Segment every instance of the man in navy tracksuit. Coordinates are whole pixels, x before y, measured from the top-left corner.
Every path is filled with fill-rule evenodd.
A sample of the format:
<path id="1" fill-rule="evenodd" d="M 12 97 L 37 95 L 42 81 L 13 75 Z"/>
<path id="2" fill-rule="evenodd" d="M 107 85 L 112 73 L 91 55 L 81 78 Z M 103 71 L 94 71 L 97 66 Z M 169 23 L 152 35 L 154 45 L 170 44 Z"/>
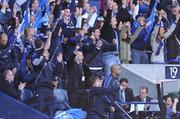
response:
<path id="1" fill-rule="evenodd" d="M 103 87 L 106 88 L 111 89 L 117 87 L 118 87 L 118 79 L 120 75 L 121 71 L 120 65 L 119 64 L 115 64 L 111 66 L 111 74 L 107 75 L 104 80 L 103 83 Z M 114 103 L 118 98 L 119 97 L 119 93 L 118 92 L 114 92 L 108 95 L 105 95 L 104 98 L 108 107 L 110 107 L 110 112 L 109 116 L 111 116 L 108 118 L 112 119 L 114 118 L 114 114 L 115 110 Z"/>
<path id="2" fill-rule="evenodd" d="M 15 75 L 16 71 L 16 70 L 18 66 L 18 60 L 16 51 L 14 47 L 10 46 L 7 44 L 8 38 L 6 33 L 1 33 L 0 36 L 0 73 L 1 73 L 6 70 L 9 69 L 7 70 L 12 70 Z"/>

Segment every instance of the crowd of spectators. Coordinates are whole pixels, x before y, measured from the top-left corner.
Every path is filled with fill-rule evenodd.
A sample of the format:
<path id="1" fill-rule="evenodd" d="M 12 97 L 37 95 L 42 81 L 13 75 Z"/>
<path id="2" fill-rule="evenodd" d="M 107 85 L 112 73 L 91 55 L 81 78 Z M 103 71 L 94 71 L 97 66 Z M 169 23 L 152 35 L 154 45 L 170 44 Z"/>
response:
<path id="1" fill-rule="evenodd" d="M 120 72 L 120 68 L 118 64 L 180 64 L 180 0 L 99 0 L 98 6 L 91 6 L 88 0 L 0 0 L 0 82 L 1 90 L 13 97 L 20 100 L 24 89 L 30 90 L 33 94 L 34 100 L 30 103 L 37 102 L 42 103 L 37 109 L 43 112 L 49 112 L 47 108 L 43 103 L 50 103 L 57 101 L 54 95 L 55 92 L 58 98 L 58 90 L 53 90 L 60 88 L 68 91 L 65 97 L 69 102 L 72 107 L 81 107 L 85 109 L 94 108 L 92 102 L 88 102 L 84 97 L 85 89 L 90 89 L 91 98 L 95 95 L 104 95 L 113 92 L 110 96 L 104 96 L 107 103 L 109 98 L 114 100 L 113 94 L 117 96 L 115 91 L 119 90 L 118 86 L 114 88 L 113 80 L 119 77 Z M 96 82 L 100 83 L 99 79 L 104 79 L 102 88 L 90 88 L 100 86 Z M 128 92 L 130 96 L 130 101 L 135 100 L 131 88 Z M 115 111 L 114 107 L 110 104 L 110 111 Z M 98 97 L 99 105 L 102 101 L 101 97 Z M 120 84 L 127 83 L 126 79 L 125 81 L 120 81 Z M 148 91 L 146 87 L 142 87 L 142 90 Z M 88 107 L 87 103 L 91 103 L 91 107 Z M 125 109 L 130 109 L 126 105 Z M 119 100 L 126 101 L 124 98 Z M 99 75 L 94 77 L 94 74 Z M 109 88 L 111 90 L 105 90 Z"/>

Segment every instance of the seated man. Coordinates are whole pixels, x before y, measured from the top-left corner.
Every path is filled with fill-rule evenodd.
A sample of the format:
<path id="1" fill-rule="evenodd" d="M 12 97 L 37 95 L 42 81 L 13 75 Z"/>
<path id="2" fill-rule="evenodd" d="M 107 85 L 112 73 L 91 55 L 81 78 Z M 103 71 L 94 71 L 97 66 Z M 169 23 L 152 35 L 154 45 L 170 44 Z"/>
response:
<path id="1" fill-rule="evenodd" d="M 119 82 L 120 82 L 119 98 L 119 100 L 122 102 L 130 102 L 134 100 L 134 96 L 133 91 L 132 89 L 128 87 L 128 79 L 124 78 L 121 78 Z M 129 108 L 130 110 L 129 105 L 124 105 L 123 107 L 127 110 L 129 110 Z"/>
<path id="2" fill-rule="evenodd" d="M 148 96 L 148 88 L 144 86 L 142 86 L 139 91 L 139 96 L 136 96 L 134 100 L 136 101 L 143 102 L 150 102 L 152 98 Z"/>
<path id="3" fill-rule="evenodd" d="M 147 102 L 151 102 L 152 98 L 148 96 L 148 87 L 144 86 L 142 86 L 139 91 L 139 96 L 137 96 L 133 99 L 138 102 L 142 102 L 146 103 Z M 150 105 L 148 104 L 141 104 L 137 105 L 137 107 L 139 109 L 136 109 L 140 111 L 140 110 L 144 112 L 140 112 L 139 114 L 138 115 L 139 118 L 143 118 L 149 115 L 147 114 L 149 113 L 147 113 L 143 111 L 148 111 L 150 107 Z"/>
<path id="4" fill-rule="evenodd" d="M 20 96 L 23 89 L 25 88 L 26 84 L 27 83 L 23 83 L 21 82 L 18 86 L 18 90 L 16 90 L 16 89 L 13 82 L 14 82 L 14 75 L 12 71 L 10 70 L 5 70 L 3 74 L 3 80 L 1 82 L 1 91 L 7 94 L 12 97 L 17 99 L 20 100 Z"/>

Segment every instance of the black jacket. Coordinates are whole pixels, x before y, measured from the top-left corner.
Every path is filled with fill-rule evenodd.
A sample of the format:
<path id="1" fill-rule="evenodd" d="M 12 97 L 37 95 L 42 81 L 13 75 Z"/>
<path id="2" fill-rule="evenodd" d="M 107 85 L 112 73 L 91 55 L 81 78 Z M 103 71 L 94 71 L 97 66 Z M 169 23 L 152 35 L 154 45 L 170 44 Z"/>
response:
<path id="1" fill-rule="evenodd" d="M 178 24 L 175 30 L 171 36 L 167 39 L 167 48 L 168 50 L 167 55 L 168 59 L 172 59 L 175 58 L 180 55 L 180 43 L 179 45 L 180 41 L 180 22 L 178 22 Z M 176 34 L 177 38 L 176 40 L 175 36 Z"/>
<path id="2" fill-rule="evenodd" d="M 82 69 L 80 66 L 74 59 L 75 58 L 75 54 L 72 54 L 72 55 L 69 60 L 67 64 L 68 79 L 67 84 L 67 90 L 70 92 L 74 91 L 74 92 L 79 89 L 84 89 L 89 88 L 89 82 L 88 80 L 91 75 L 91 73 L 88 66 L 87 65 L 83 63 L 82 65 Z M 86 81 L 82 81 L 82 78 L 84 72 L 85 80 Z"/>
<path id="3" fill-rule="evenodd" d="M 134 99 L 135 101 L 142 102 L 142 101 L 139 96 L 136 96 Z M 147 96 L 146 98 L 146 102 L 151 102 L 152 98 Z"/>
<path id="4" fill-rule="evenodd" d="M 3 80 L 0 82 L 1 84 L 0 90 L 5 93 L 14 98 L 20 100 L 20 95 L 21 95 L 20 91 L 17 91 L 13 83 L 9 83 L 7 80 Z"/>
<path id="5" fill-rule="evenodd" d="M 56 63 L 50 62 L 45 60 L 44 55 L 43 57 L 40 51 L 35 51 L 32 57 L 32 62 L 35 73 L 35 86 L 38 87 L 45 87 L 49 88 L 51 87 L 52 89 L 55 88 L 50 86 L 52 86 L 51 83 L 52 85 L 53 77 L 54 79 L 56 75 L 57 76 L 60 72 L 61 74 L 62 68 L 62 63 Z"/>
<path id="6" fill-rule="evenodd" d="M 104 107 L 105 109 L 104 104 L 103 95 L 108 94 L 110 94 L 114 92 L 114 91 L 118 91 L 119 89 L 119 87 L 114 88 L 110 89 L 109 89 L 102 87 L 92 87 L 91 89 L 90 87 L 89 94 L 88 109 L 89 113 L 90 112 L 94 111 L 97 115 L 101 115 L 103 117 L 105 113 L 104 112 Z"/>
<path id="7" fill-rule="evenodd" d="M 112 10 L 108 10 L 107 13 L 107 17 L 105 18 L 105 22 L 101 30 L 101 35 L 102 39 L 103 39 L 109 43 L 110 44 L 112 44 L 112 45 L 111 49 L 107 49 L 110 51 L 116 51 L 116 45 L 113 45 L 113 38 L 114 39 L 116 39 L 116 35 L 115 32 L 110 23 L 111 19 Z M 115 31 L 118 33 L 119 33 L 117 30 Z M 107 52 L 109 51 L 104 51 Z"/>
<path id="8" fill-rule="evenodd" d="M 126 88 L 125 91 L 125 98 L 126 102 L 129 102 L 134 101 L 134 97 L 133 90 L 130 88 Z"/>

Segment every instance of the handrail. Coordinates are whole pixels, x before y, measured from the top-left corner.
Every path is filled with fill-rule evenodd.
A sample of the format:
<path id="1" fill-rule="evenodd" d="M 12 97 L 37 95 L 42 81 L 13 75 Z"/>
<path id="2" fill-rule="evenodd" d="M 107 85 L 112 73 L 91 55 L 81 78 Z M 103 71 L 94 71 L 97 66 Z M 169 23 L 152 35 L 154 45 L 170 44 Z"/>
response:
<path id="1" fill-rule="evenodd" d="M 132 104 L 160 104 L 157 102 L 134 102 L 136 101 L 132 102 L 123 102 L 115 101 L 119 104 L 129 104 L 127 105 Z"/>

